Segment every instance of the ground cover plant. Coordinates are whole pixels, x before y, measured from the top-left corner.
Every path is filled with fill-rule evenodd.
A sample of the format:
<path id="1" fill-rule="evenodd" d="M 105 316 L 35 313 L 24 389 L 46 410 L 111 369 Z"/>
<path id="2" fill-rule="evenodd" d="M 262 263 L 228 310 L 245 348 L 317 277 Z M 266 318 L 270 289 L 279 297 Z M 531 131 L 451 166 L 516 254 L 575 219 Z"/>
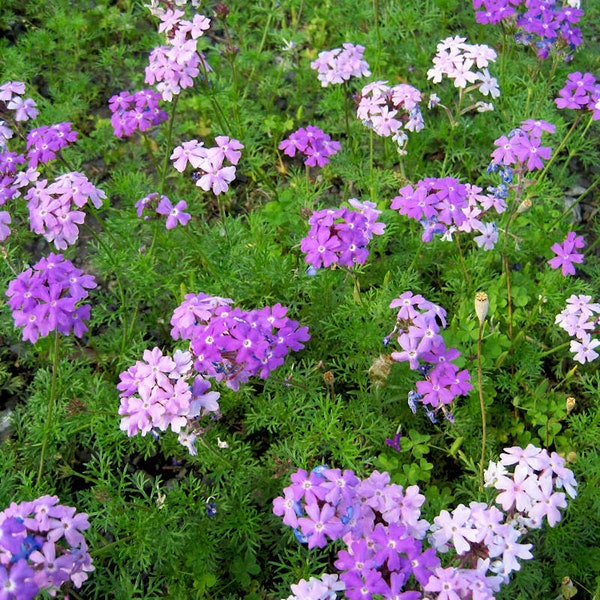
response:
<path id="1" fill-rule="evenodd" d="M 356 599 L 539 599 L 600 598 L 600 378 L 598 371 L 600 309 L 597 208 L 600 104 L 599 39 L 600 7 L 573 0 L 393 2 L 201 1 L 7 2 L 0 16 L 0 289 L 0 599 L 62 596 L 71 598 Z"/>

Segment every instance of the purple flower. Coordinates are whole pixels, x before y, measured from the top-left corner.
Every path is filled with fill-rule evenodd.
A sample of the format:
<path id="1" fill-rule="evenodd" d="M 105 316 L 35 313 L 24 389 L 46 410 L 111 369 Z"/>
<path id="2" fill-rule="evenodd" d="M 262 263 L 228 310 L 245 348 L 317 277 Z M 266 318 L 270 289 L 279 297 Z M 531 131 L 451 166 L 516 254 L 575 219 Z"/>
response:
<path id="1" fill-rule="evenodd" d="M 331 140 L 330 136 L 317 127 L 313 126 L 309 126 L 306 128 L 300 128 L 280 143 L 279 149 L 284 151 L 287 156 L 294 157 L 297 151 L 305 156 L 304 164 L 313 167 L 317 166 L 322 167 L 329 163 L 329 156 L 336 154 L 342 148 L 339 142 Z"/>
<path id="2" fill-rule="evenodd" d="M 160 201 L 156 209 L 157 213 L 167 216 L 166 225 L 166 229 L 171 229 L 180 224 L 185 226 L 187 224 L 191 217 L 188 213 L 183 212 L 187 207 L 187 203 L 181 199 L 174 207 L 166 196 L 162 196 Z"/>
<path id="3" fill-rule="evenodd" d="M 551 249 L 557 256 L 547 261 L 553 269 L 561 268 L 563 276 L 571 275 L 575 275 L 575 268 L 572 263 L 583 263 L 583 254 L 576 252 L 576 250 L 585 247 L 585 243 L 582 236 L 578 236 L 573 232 L 569 232 L 566 238 L 562 244 L 555 243 Z"/>
<path id="4" fill-rule="evenodd" d="M 7 304 L 11 307 L 16 327 L 23 327 L 23 339 L 35 343 L 39 337 L 44 337 L 54 330 L 68 336 L 72 331 L 77 337 L 81 337 L 88 330 L 82 320 L 89 318 L 89 307 L 77 304 L 88 296 L 87 289 L 95 288 L 96 284 L 92 276 L 85 275 L 61 255 L 50 254 L 48 258 L 40 260 L 32 269 L 27 269 L 14 280 L 9 283 L 6 294 L 9 298 Z"/>
<path id="5" fill-rule="evenodd" d="M 338 84 L 348 80 L 352 77 L 361 77 L 370 75 L 369 66 L 367 62 L 363 59 L 364 47 L 360 45 L 354 45 L 350 43 L 344 43 L 341 48 L 320 52 L 317 59 L 311 62 L 311 68 L 318 72 L 318 78 L 323 88 L 333 84 Z"/>

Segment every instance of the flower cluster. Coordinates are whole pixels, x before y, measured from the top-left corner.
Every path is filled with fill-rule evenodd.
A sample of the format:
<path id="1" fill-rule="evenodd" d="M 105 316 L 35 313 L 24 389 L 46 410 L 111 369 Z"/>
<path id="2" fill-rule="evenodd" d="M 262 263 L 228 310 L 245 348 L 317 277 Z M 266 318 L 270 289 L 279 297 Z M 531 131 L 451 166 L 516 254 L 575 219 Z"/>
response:
<path id="1" fill-rule="evenodd" d="M 279 149 L 284 151 L 287 156 L 294 157 L 297 151 L 306 157 L 303 164 L 313 167 L 317 166 L 322 167 L 330 162 L 328 157 L 337 153 L 341 148 L 340 143 L 331 139 L 329 135 L 324 133 L 320 128 L 313 126 L 308 126 L 305 128 L 300 128 L 280 143 Z"/>
<path id="2" fill-rule="evenodd" d="M 143 213 L 147 210 L 162 216 L 166 216 L 166 229 L 172 229 L 179 224 L 185 226 L 192 217 L 189 213 L 184 212 L 187 208 L 187 203 L 182 200 L 174 205 L 167 196 L 154 192 L 148 195 L 136 202 L 137 216 L 148 221 L 151 217 Z"/>
<path id="3" fill-rule="evenodd" d="M 441 553 L 452 552 L 458 565 L 445 568 L 438 567 L 423 589 L 428 592 L 445 592 L 449 595 L 441 595 L 437 598 L 479 598 L 483 600 L 492 600 L 503 583 L 507 583 L 512 572 L 520 570 L 519 558 L 527 560 L 533 558 L 531 551 L 532 545 L 519 543 L 522 534 L 513 522 L 504 522 L 505 515 L 498 508 L 479 502 L 471 502 L 468 507 L 461 504 L 452 511 L 442 510 L 434 520 L 429 538 L 429 543 Z M 475 589 L 479 595 L 469 595 Z"/>
<path id="4" fill-rule="evenodd" d="M 192 20 L 183 19 L 184 11 L 176 9 L 169 9 L 160 15 L 159 33 L 165 33 L 167 45 L 158 46 L 150 53 L 149 64 L 145 71 L 145 83 L 155 85 L 165 101 L 171 101 L 174 95 L 178 95 L 182 89 L 193 86 L 193 79 L 200 73 L 199 66 L 205 74 L 211 70 L 202 53 L 198 52 L 197 47 L 198 40 L 210 26 L 210 19 L 201 14 L 195 14 Z"/>
<path id="5" fill-rule="evenodd" d="M 545 518 L 551 527 L 561 520 L 560 509 L 567 507 L 566 494 L 575 499 L 577 483 L 572 471 L 565 466 L 565 459 L 555 452 L 549 453 L 546 449 L 541 449 L 529 444 L 525 449 L 518 447 L 505 448 L 498 463 L 491 462 L 484 475 L 486 486 L 499 490 L 496 501 L 515 523 L 528 529 L 537 529 L 541 527 Z"/>
<path id="6" fill-rule="evenodd" d="M 111 121 L 115 136 L 121 138 L 130 136 L 137 130 L 144 132 L 168 119 L 168 114 L 159 107 L 160 94 L 150 89 L 143 89 L 132 94 L 127 91 L 123 91 L 109 99 L 109 108 L 112 114 Z"/>
<path id="7" fill-rule="evenodd" d="M 498 148 L 492 154 L 492 164 L 498 167 L 513 167 L 522 174 L 526 171 L 542 170 L 544 166 L 543 161 L 549 159 L 551 155 L 551 148 L 540 145 L 543 132 L 554 133 L 555 125 L 542 120 L 524 120 L 520 127 L 512 130 L 505 137 L 504 135 L 494 141 L 494 145 Z M 492 165 L 491 171 L 495 169 Z"/>
<path id="8" fill-rule="evenodd" d="M 49 186 L 46 179 L 36 182 L 34 187 L 30 188 L 24 197 L 28 202 L 30 227 L 33 232 L 43 235 L 48 242 L 53 242 L 57 249 L 63 250 L 77 241 L 79 234 L 78 225 L 84 223 L 85 213 L 79 209 L 83 208 L 89 199 L 98 210 L 102 205 L 102 200 L 106 198 L 106 194 L 91 183 L 86 176 L 78 172 L 71 172 L 59 176 Z"/>
<path id="9" fill-rule="evenodd" d="M 9 282 L 6 294 L 10 299 L 6 302 L 11 308 L 15 326 L 23 328 L 23 339 L 35 343 L 39 337 L 45 337 L 53 330 L 68 336 L 73 330 L 74 336 L 81 337 L 88 330 L 83 320 L 88 320 L 90 316 L 90 305 L 79 303 L 88 297 L 88 289 L 96 288 L 96 284 L 93 277 L 85 274 L 60 254 L 56 255 L 51 253 L 47 258 L 43 258 L 31 268 L 23 272 L 15 279 Z"/>
<path id="10" fill-rule="evenodd" d="M 496 79 L 489 74 L 488 67 L 490 62 L 495 62 L 497 56 L 495 51 L 487 45 L 473 44 L 466 43 L 466 38 L 457 36 L 444 39 L 437 46 L 437 52 L 433 59 L 433 67 L 428 70 L 427 77 L 435 84 L 440 83 L 445 76 L 452 81 L 455 87 L 464 89 L 471 85 L 471 89 L 477 89 L 485 96 L 489 95 L 493 98 L 499 97 L 500 93 Z"/>
<path id="11" fill-rule="evenodd" d="M 370 76 L 369 64 L 363 59 L 364 47 L 360 45 L 354 45 L 350 43 L 344 43 L 341 48 L 320 52 L 317 59 L 311 63 L 310 67 L 318 72 L 318 78 L 323 88 L 333 84 L 338 84 L 348 80 L 352 77 L 357 77 Z"/>
<path id="12" fill-rule="evenodd" d="M 345 589 L 344 581 L 340 581 L 338 575 L 334 574 L 323 574 L 320 578 L 310 577 L 308 581 L 302 579 L 296 584 L 290 585 L 293 595 L 289 596 L 286 600 L 336 600 L 338 592 L 342 593 Z"/>
<path id="13" fill-rule="evenodd" d="M 173 162 L 174 168 L 180 172 L 184 172 L 188 163 L 196 170 L 193 175 L 197 186 L 206 191 L 211 190 L 216 196 L 229 190 L 229 184 L 236 178 L 236 167 L 241 157 L 241 151 L 244 147 L 239 140 L 223 136 L 216 136 L 215 141 L 218 146 L 206 148 L 203 143 L 195 139 L 187 141 L 176 147 L 170 157 Z M 225 160 L 232 164 L 225 164 Z"/>
<path id="14" fill-rule="evenodd" d="M 184 302 L 175 310 L 170 323 L 173 327 L 171 334 L 174 339 L 189 339 L 194 361 L 194 368 L 203 375 L 221 381 L 234 390 L 238 390 L 240 384 L 248 381 L 251 376 L 258 376 L 266 380 L 271 371 L 283 364 L 285 356 L 292 350 L 297 351 L 304 348 L 304 342 L 310 338 L 307 327 L 299 327 L 299 323 L 286 317 L 287 308 L 279 304 L 249 311 L 230 307 L 231 299 L 212 297 L 202 293 L 186 295 Z"/>
<path id="15" fill-rule="evenodd" d="M 492 249 L 499 236 L 494 223 L 483 223 L 480 218 L 493 207 L 497 213 L 502 213 L 506 208 L 504 197 L 481 194 L 482 188 L 468 184 L 461 184 L 456 178 L 446 177 L 444 178 L 428 178 L 418 181 L 415 186 L 407 185 L 399 190 L 399 195 L 392 199 L 391 208 L 397 210 L 401 214 L 420 222 L 423 228 L 422 238 L 423 242 L 430 242 L 436 234 L 449 241 L 455 231 L 469 232 L 478 231 L 481 235 L 474 238 L 477 245 L 487 250 Z"/>
<path id="16" fill-rule="evenodd" d="M 375 203 L 367 202 L 362 203 L 355 198 L 348 201 L 355 210 L 351 210 L 344 207 L 337 209 L 326 209 L 315 211 L 308 221 L 311 226 L 309 233 L 301 242 L 301 249 L 306 255 L 304 260 L 314 268 L 329 267 L 337 262 L 340 266 L 352 267 L 356 264 L 364 264 L 369 254 L 367 246 L 373 235 L 380 235 L 384 233 L 385 224 L 376 221 L 381 211 L 377 210 Z"/>
<path id="17" fill-rule="evenodd" d="M 321 465 L 309 473 L 302 469 L 291 475 L 292 485 L 285 488 L 283 497 L 275 498 L 272 511 L 283 518 L 284 524 L 292 527 L 298 540 L 310 548 L 327 546 L 328 540 L 344 539 L 346 549 L 339 551 L 334 565 L 341 572 L 340 579 L 345 586 L 345 597 L 353 600 L 379 594 L 389 598 L 398 596 L 408 600 L 420 598 L 420 593 L 408 591 L 409 586 L 417 586 L 412 577 L 421 585 L 426 584 L 435 568 L 440 564 L 434 549 L 423 550 L 422 543 L 430 523 L 421 518 L 420 508 L 425 500 L 416 485 L 406 488 L 390 482 L 389 474 L 376 471 L 362 481 L 350 470 L 331 469 Z M 302 598 L 320 599 L 320 590 Z"/>
<path id="18" fill-rule="evenodd" d="M 176 351 L 173 356 L 163 355 L 160 349 L 155 347 L 151 350 L 144 350 L 143 361 L 137 361 L 135 365 L 120 374 L 120 381 L 117 387 L 121 392 L 119 414 L 123 416 L 119 427 L 131 437 L 139 433 L 143 436 L 150 432 L 156 435 L 169 429 L 178 434 L 179 443 L 187 447 L 191 455 L 196 455 L 195 443 L 199 432 L 199 419 L 210 413 L 218 413 L 219 409 L 218 401 L 220 393 L 210 391 L 210 383 L 199 374 L 194 372 L 192 355 L 188 352 Z"/>
<path id="19" fill-rule="evenodd" d="M 427 415 L 434 423 L 436 420 L 435 412 L 441 410 L 450 421 L 452 416 L 447 409 L 447 405 L 453 402 L 457 396 L 466 395 L 472 388 L 468 371 L 459 369 L 453 362 L 461 355 L 456 348 L 446 348 L 444 340 L 440 333 L 441 328 L 446 326 L 446 311 L 438 305 L 428 301 L 423 296 L 407 291 L 391 302 L 390 308 L 399 308 L 394 329 L 384 340 L 384 345 L 388 346 L 393 335 L 402 349 L 391 353 L 391 358 L 399 362 L 408 362 L 411 369 L 425 375 L 425 379 L 416 383 L 416 391 L 409 392 L 408 401 L 411 409 L 415 414 L 419 401 L 424 405 Z"/>
<path id="20" fill-rule="evenodd" d="M 580 110 L 587 109 L 592 111 L 592 120 L 596 120 L 600 119 L 600 85 L 592 74 L 588 73 L 575 72 L 568 75 L 566 85 L 559 92 L 559 97 L 555 99 L 556 106 L 560 109 L 567 109 Z"/>
<path id="21" fill-rule="evenodd" d="M 562 268 L 562 272 L 563 276 L 571 275 L 575 275 L 575 268 L 572 263 L 583 263 L 583 255 L 575 250 L 586 247 L 582 236 L 578 236 L 573 232 L 569 232 L 566 238 L 562 244 L 554 243 L 551 249 L 557 256 L 547 261 L 553 269 Z"/>
<path id="22" fill-rule="evenodd" d="M 419 132 L 425 127 L 419 103 L 422 98 L 419 90 L 408 84 L 400 84 L 393 86 L 389 86 L 386 81 L 376 81 L 363 87 L 359 99 L 357 115 L 364 125 L 372 129 L 379 135 L 383 137 L 391 137 L 396 142 L 399 154 L 405 154 L 405 148 L 408 138 L 403 129 L 414 132 Z"/>
<path id="23" fill-rule="evenodd" d="M 572 58 L 573 52 L 582 41 L 581 30 L 575 26 L 583 15 L 583 11 L 573 5 L 573 1 L 539 0 L 473 0 L 477 22 L 484 24 L 494 24 L 502 21 L 515 24 L 520 30 L 515 37 L 518 42 L 536 48 L 538 57 L 545 59 L 549 57 L 552 50 L 563 53 L 565 61 Z M 517 13 L 517 8 L 524 9 Z"/>
<path id="24" fill-rule="evenodd" d="M 77 140 L 78 132 L 72 130 L 72 123 L 68 122 L 64 122 L 46 126 L 31 129 L 27 135 L 27 142 L 26 142 L 28 165 L 31 168 L 36 168 L 41 163 L 45 164 L 55 159 L 58 152 L 70 143 L 74 143 Z"/>
<path id="25" fill-rule="evenodd" d="M 22 97 L 25 92 L 25 86 L 24 82 L 10 81 L 0 85 L 0 101 L 4 103 L 7 109 L 14 112 L 14 121 L 25 121 L 36 118 L 39 112 L 33 99 Z M 5 134 L 0 134 L 0 148 L 5 145 L 4 143 L 7 138 Z M 8 137 L 11 137 L 12 133 Z"/>
<path id="26" fill-rule="evenodd" d="M 581 295 L 572 295 L 567 300 L 567 307 L 556 317 L 555 322 L 571 336 L 577 338 L 571 341 L 570 349 L 574 354 L 574 360 L 583 364 L 594 360 L 600 355 L 593 349 L 600 345 L 600 341 L 591 337 L 590 332 L 594 332 L 600 323 L 600 304 L 591 302 L 591 296 Z"/>
<path id="27" fill-rule="evenodd" d="M 82 532 L 89 528 L 88 516 L 84 513 L 77 513 L 75 508 L 59 504 L 59 498 L 47 495 L 30 502 L 13 503 L 6 509 L 0 513 L 0 597 L 10 600 L 30 600 L 43 590 L 54 597 L 65 582 L 70 580 L 78 589 L 88 577 L 88 573 L 95 570 Z"/>

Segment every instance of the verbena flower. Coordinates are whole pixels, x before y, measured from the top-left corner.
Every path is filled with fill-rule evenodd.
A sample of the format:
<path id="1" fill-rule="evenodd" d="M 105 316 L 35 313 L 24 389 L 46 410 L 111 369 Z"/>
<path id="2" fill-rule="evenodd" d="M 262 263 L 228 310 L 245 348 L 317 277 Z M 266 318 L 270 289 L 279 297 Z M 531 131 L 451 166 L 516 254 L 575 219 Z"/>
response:
<path id="1" fill-rule="evenodd" d="M 560 109 L 584 110 L 585 109 L 592 111 L 592 120 L 596 120 L 600 119 L 600 85 L 592 74 L 588 73 L 575 72 L 568 75 L 566 85 L 559 92 L 559 97 L 555 99 L 556 106 Z"/>
<path id="2" fill-rule="evenodd" d="M 581 295 L 572 295 L 567 300 L 567 307 L 556 317 L 555 322 L 571 336 L 577 338 L 571 342 L 570 350 L 574 353 L 574 360 L 583 364 L 593 361 L 598 357 L 598 353 L 593 349 L 600 345 L 600 341 L 591 337 L 590 333 L 596 330 L 600 320 L 600 304 L 591 302 L 591 296 Z"/>
<path id="3" fill-rule="evenodd" d="M 541 132 L 554 132 L 554 126 L 550 123 L 538 121 L 544 125 L 537 126 L 530 120 L 521 122 L 521 127 L 513 130 L 506 136 L 502 136 L 494 141 L 494 145 L 498 148 L 492 153 L 492 165 L 502 168 L 511 167 L 520 172 L 539 170 L 543 169 L 545 160 L 549 160 L 552 148 L 541 145 Z"/>
<path id="4" fill-rule="evenodd" d="M 186 296 L 185 301 L 175 311 L 171 320 L 173 327 L 171 334 L 175 338 L 189 339 L 196 371 L 207 377 L 212 377 L 235 390 L 252 376 L 258 376 L 266 380 L 272 370 L 283 364 L 285 356 L 292 350 L 297 351 L 304 348 L 304 342 L 311 338 L 306 327 L 300 327 L 298 322 L 286 317 L 287 308 L 280 305 L 249 311 L 229 306 L 230 299 L 226 299 L 200 294 Z"/>
<path id="5" fill-rule="evenodd" d="M 440 411 L 451 421 L 452 417 L 447 408 L 458 396 L 467 394 L 472 388 L 468 371 L 459 369 L 451 362 L 461 355 L 456 348 L 447 348 L 439 330 L 445 326 L 446 310 L 428 301 L 423 296 L 407 291 L 390 303 L 390 308 L 399 308 L 393 331 L 383 339 L 388 346 L 393 336 L 397 340 L 400 350 L 393 351 L 390 356 L 394 360 L 400 362 L 408 362 L 411 369 L 416 370 L 425 375 L 425 379 L 416 383 L 416 392 L 409 393 L 409 406 L 415 414 L 418 402 L 422 403 L 426 409 L 426 413 L 431 420 L 435 422 L 435 415 Z"/>
<path id="6" fill-rule="evenodd" d="M 297 152 L 305 156 L 304 164 L 313 167 L 317 166 L 322 167 L 329 163 L 329 157 L 337 153 L 341 148 L 340 143 L 331 139 L 329 135 L 324 133 L 320 128 L 310 125 L 305 128 L 301 127 L 280 143 L 279 149 L 284 151 L 287 156 L 294 157 Z"/>
<path id="7" fill-rule="evenodd" d="M 496 79 L 491 77 L 487 68 L 491 62 L 495 62 L 497 56 L 495 51 L 490 46 L 466 43 L 466 38 L 457 36 L 444 39 L 437 46 L 437 52 L 433 59 L 434 66 L 427 71 L 427 77 L 435 84 L 440 83 L 444 77 L 451 79 L 455 87 L 466 89 L 469 85 L 478 90 L 483 94 L 498 98 L 499 92 Z"/>
<path id="8" fill-rule="evenodd" d="M 195 441 L 200 429 L 199 420 L 206 415 L 219 412 L 218 400 L 220 393 L 210 391 L 210 383 L 192 368 L 193 359 L 189 352 L 176 351 L 173 357 L 163 355 L 159 347 L 144 351 L 143 359 L 120 374 L 120 382 L 116 387 L 121 391 L 119 413 L 122 417 L 120 426 L 130 437 L 139 433 L 144 436 L 148 433 L 164 432 L 169 428 L 179 435 L 179 442 L 187 448 L 191 455 L 196 455 Z"/>
<path id="9" fill-rule="evenodd" d="M 46 163 L 55 159 L 58 152 L 70 143 L 74 143 L 77 140 L 78 132 L 72 130 L 72 123 L 68 122 L 63 122 L 48 126 L 43 126 L 32 129 L 28 132 L 26 145 L 27 151 L 28 167 L 37 168 L 40 163 Z"/>
<path id="10" fill-rule="evenodd" d="M 553 0 L 530 0 L 526 2 L 522 0 L 473 0 L 473 6 L 476 11 L 476 18 L 479 23 L 486 24 L 496 24 L 503 21 L 508 25 L 515 24 L 518 29 L 515 38 L 517 42 L 532 47 L 540 58 L 545 59 L 549 57 L 552 52 L 562 55 L 565 61 L 570 60 L 576 48 L 582 42 L 581 31 L 576 25 L 583 15 L 583 11 L 578 7 L 573 6 L 571 2 L 557 2 Z"/>
<path id="11" fill-rule="evenodd" d="M 550 266 L 554 269 L 561 268 L 563 276 L 571 275 L 575 275 L 575 268 L 572 263 L 583 263 L 583 255 L 575 250 L 586 247 L 582 236 L 578 236 L 573 232 L 569 232 L 566 238 L 562 244 L 554 243 L 551 249 L 557 256 L 547 261 Z"/>
<path id="12" fill-rule="evenodd" d="M 102 205 L 102 200 L 106 198 L 106 194 L 91 183 L 84 174 L 76 172 L 71 172 L 58 177 L 49 186 L 46 179 L 39 181 L 29 189 L 25 196 L 28 203 L 30 227 L 33 232 L 43 235 L 48 242 L 53 242 L 57 249 L 63 250 L 77 241 L 79 234 L 78 225 L 83 224 L 85 219 L 85 212 L 76 209 L 84 207 L 89 199 L 98 210 Z"/>
<path id="13" fill-rule="evenodd" d="M 320 52 L 317 59 L 311 63 L 310 67 L 318 72 L 318 78 L 323 88 L 333 84 L 338 84 L 348 80 L 353 77 L 361 77 L 370 75 L 369 66 L 367 62 L 363 59 L 364 47 L 360 45 L 354 45 L 350 43 L 344 43 L 342 47 Z"/>
<path id="14" fill-rule="evenodd" d="M 30 600 L 43 590 L 54 597 L 65 582 L 71 581 L 78 589 L 94 569 L 83 534 L 89 527 L 88 516 L 84 513 L 77 513 L 75 508 L 59 504 L 59 499 L 55 496 L 43 496 L 33 501 L 14 503 L 0 513 L 0 596 L 8 599 Z"/>
<path id="15" fill-rule="evenodd" d="M 144 89 L 131 94 L 125 91 L 113 96 L 109 100 L 109 107 L 112 113 L 111 122 L 116 137 L 129 137 L 137 130 L 144 132 L 168 119 L 168 114 L 159 107 L 160 94 L 150 89 Z"/>
<path id="16" fill-rule="evenodd" d="M 379 135 L 385 137 L 391 137 L 396 143 L 399 154 L 405 154 L 408 137 L 404 131 L 419 132 L 425 127 L 420 107 L 422 96 L 419 90 L 408 84 L 398 84 L 390 87 L 386 81 L 376 81 L 364 86 L 360 93 L 357 115 L 364 125 L 372 129 Z"/>
<path id="17" fill-rule="evenodd" d="M 311 228 L 306 237 L 302 239 L 300 246 L 302 251 L 306 254 L 305 261 L 315 268 L 328 267 L 335 264 L 352 268 L 355 264 L 364 264 L 368 256 L 367 245 L 374 235 L 380 235 L 384 232 L 385 224 L 376 221 L 381 212 L 377 210 L 375 203 L 367 202 L 361 203 L 355 198 L 348 201 L 355 210 L 350 210 L 344 207 L 337 209 L 326 209 L 315 211 L 309 220 Z"/>
<path id="18" fill-rule="evenodd" d="M 208 64 L 203 54 L 198 51 L 197 44 L 198 40 L 210 26 L 210 19 L 200 14 L 195 15 L 192 21 L 183 19 L 184 12 L 176 9 L 170 9 L 160 13 L 161 24 L 158 31 L 166 35 L 166 44 L 154 48 L 150 55 L 149 62 L 145 72 L 145 82 L 151 85 L 155 85 L 163 100 L 170 101 L 184 89 L 192 86 L 195 78 L 199 75 L 200 71 L 206 73 L 212 70 Z"/>
<path id="19" fill-rule="evenodd" d="M 211 190 L 216 196 L 229 190 L 229 184 L 236 178 L 236 167 L 241 157 L 241 150 L 245 147 L 239 140 L 225 136 L 215 137 L 216 147 L 206 148 L 203 142 L 194 139 L 183 143 L 175 148 L 170 157 L 173 162 L 174 168 L 183 173 L 189 164 L 196 170 L 193 175 L 196 185 L 206 191 Z M 226 161 L 232 163 L 227 166 Z"/>
<path id="20" fill-rule="evenodd" d="M 6 302 L 11 308 L 15 326 L 23 328 L 23 339 L 35 343 L 39 337 L 45 337 L 53 330 L 66 335 L 73 333 L 80 338 L 88 330 L 84 321 L 90 318 L 90 305 L 80 303 L 88 297 L 88 290 L 97 287 L 93 277 L 84 273 L 61 255 L 50 254 L 47 258 L 43 258 L 31 268 L 26 270 L 8 284 L 6 294 L 10 299 Z"/>

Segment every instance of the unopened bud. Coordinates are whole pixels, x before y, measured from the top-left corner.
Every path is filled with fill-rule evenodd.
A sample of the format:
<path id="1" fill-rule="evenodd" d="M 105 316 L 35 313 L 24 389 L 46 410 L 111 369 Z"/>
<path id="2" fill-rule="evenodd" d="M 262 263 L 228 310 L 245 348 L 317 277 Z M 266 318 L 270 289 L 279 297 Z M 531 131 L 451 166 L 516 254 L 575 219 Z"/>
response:
<path id="1" fill-rule="evenodd" d="M 575 408 L 576 404 L 576 399 L 573 397 L 568 397 L 566 400 L 566 406 L 567 414 L 568 414 Z"/>
<path id="2" fill-rule="evenodd" d="M 394 362 L 389 355 L 384 355 L 382 354 L 375 360 L 370 368 L 369 367 L 368 373 L 377 387 L 383 386 L 389 377 L 391 370 L 391 366 Z"/>
<path id="3" fill-rule="evenodd" d="M 523 200 L 518 207 L 516 213 L 519 214 L 524 212 L 530 209 L 532 205 L 532 201 L 531 200 L 527 198 L 527 199 Z"/>
<path id="4" fill-rule="evenodd" d="M 334 383 L 334 378 L 335 380 L 333 373 L 330 371 L 328 371 L 323 374 L 323 379 L 325 383 L 328 387 L 332 387 Z"/>
<path id="5" fill-rule="evenodd" d="M 571 463 L 575 462 L 577 458 L 577 454 L 575 452 L 571 451 L 566 455 L 565 459 L 567 463 Z"/>
<path id="6" fill-rule="evenodd" d="M 478 292 L 475 297 L 475 311 L 478 318 L 480 324 L 483 324 L 488 313 L 489 307 L 489 300 L 488 295 L 484 292 Z"/>

